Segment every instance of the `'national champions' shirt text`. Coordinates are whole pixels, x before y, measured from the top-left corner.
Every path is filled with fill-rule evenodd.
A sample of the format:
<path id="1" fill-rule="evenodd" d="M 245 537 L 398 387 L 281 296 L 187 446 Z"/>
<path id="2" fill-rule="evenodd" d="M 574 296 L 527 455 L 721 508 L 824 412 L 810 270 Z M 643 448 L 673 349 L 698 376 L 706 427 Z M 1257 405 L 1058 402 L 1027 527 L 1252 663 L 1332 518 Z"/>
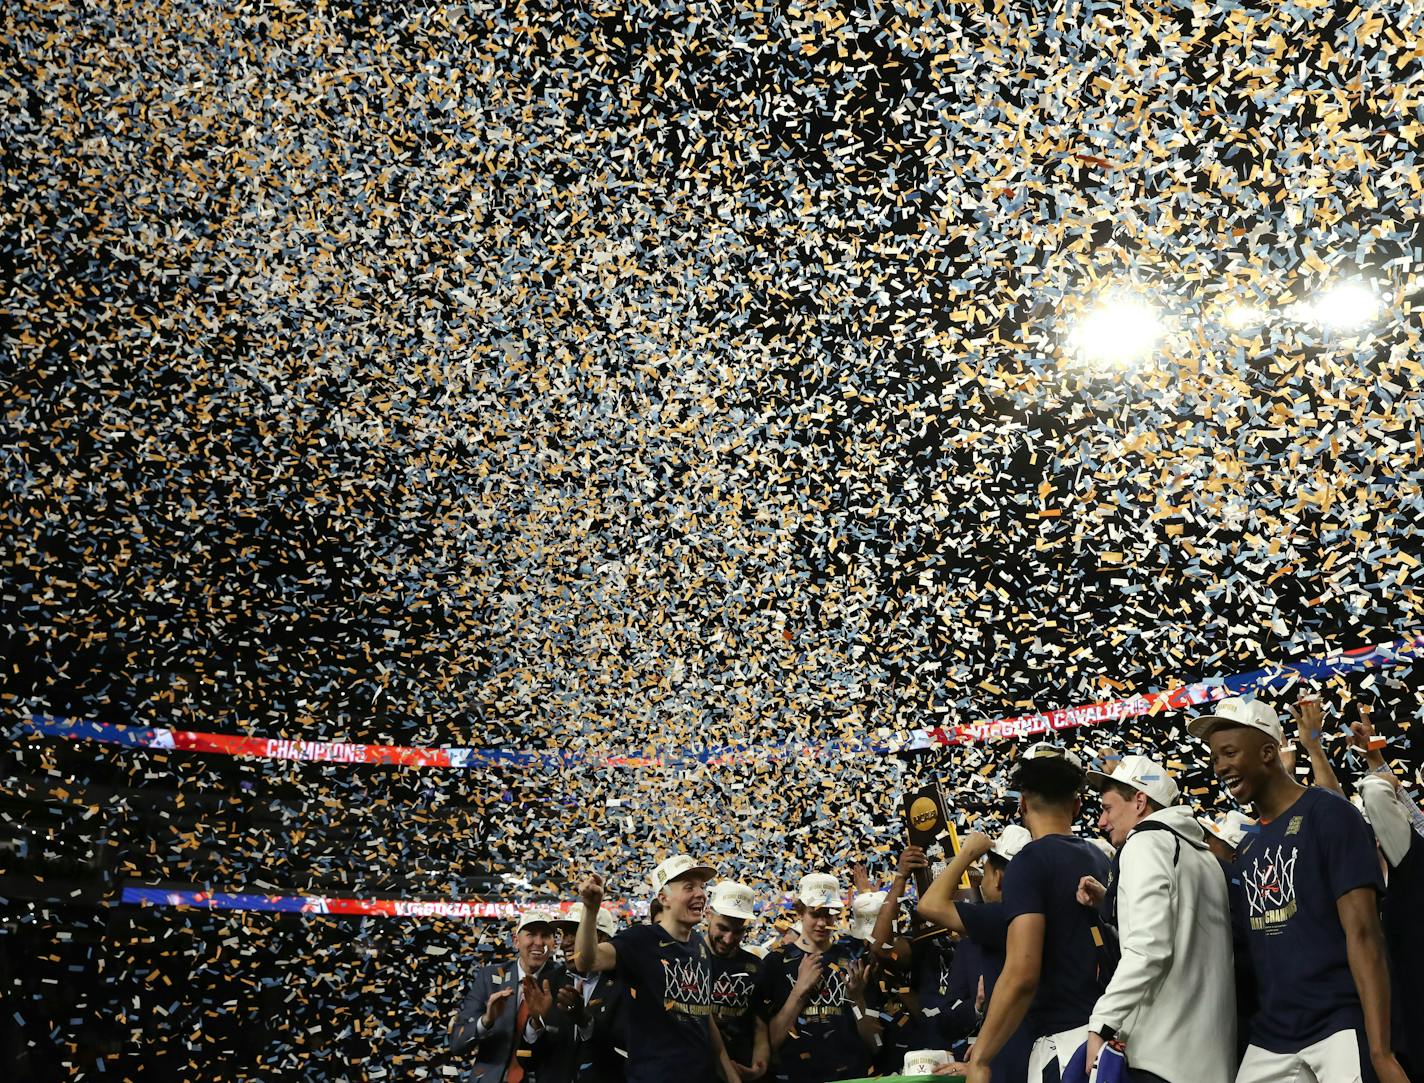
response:
<path id="1" fill-rule="evenodd" d="M 611 941 L 617 955 L 617 970 L 628 986 L 629 1049 L 627 1083 L 712 1083 L 715 1077 L 710 1028 L 712 1013 L 713 957 L 701 935 L 694 931 L 687 941 L 680 941 L 658 925 L 636 925 L 623 930 Z"/>
<path id="2" fill-rule="evenodd" d="M 1258 983 L 1259 1006 L 1250 1026 L 1250 1042 L 1271 1052 L 1292 1053 L 1341 1030 L 1362 1028 L 1364 1018 L 1348 961 L 1345 934 L 1338 915 L 1337 900 L 1347 892 L 1367 886 L 1382 894 L 1383 884 L 1372 835 L 1362 816 L 1346 800 L 1325 790 L 1311 786 L 1277 818 L 1247 834 L 1237 850 L 1236 867 L 1247 907 L 1247 937 Z"/>

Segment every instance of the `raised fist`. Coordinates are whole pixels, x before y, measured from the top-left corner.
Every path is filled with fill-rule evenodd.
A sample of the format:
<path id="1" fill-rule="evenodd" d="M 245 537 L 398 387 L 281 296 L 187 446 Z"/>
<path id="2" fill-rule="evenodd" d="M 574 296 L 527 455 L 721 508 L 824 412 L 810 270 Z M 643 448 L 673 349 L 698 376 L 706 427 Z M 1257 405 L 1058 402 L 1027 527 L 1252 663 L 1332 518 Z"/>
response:
<path id="1" fill-rule="evenodd" d="M 586 909 L 596 909 L 600 907 L 603 899 L 604 891 L 604 880 L 595 873 L 590 873 L 579 886 L 579 896 Z"/>

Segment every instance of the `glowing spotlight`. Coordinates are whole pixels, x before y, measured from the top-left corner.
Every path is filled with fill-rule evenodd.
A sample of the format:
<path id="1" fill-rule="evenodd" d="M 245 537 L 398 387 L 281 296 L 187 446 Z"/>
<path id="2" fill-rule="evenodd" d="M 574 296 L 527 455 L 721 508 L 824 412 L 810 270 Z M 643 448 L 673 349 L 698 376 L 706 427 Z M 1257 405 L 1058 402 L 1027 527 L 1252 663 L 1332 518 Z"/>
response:
<path id="1" fill-rule="evenodd" d="M 1308 312 L 1313 321 L 1325 326 L 1339 330 L 1351 330 L 1363 327 L 1373 322 L 1379 315 L 1381 308 L 1380 298 L 1369 288 L 1359 282 L 1347 282 L 1336 286 L 1321 295 L 1308 305 Z"/>
<path id="2" fill-rule="evenodd" d="M 1266 321 L 1267 313 L 1259 307 L 1243 304 L 1235 304 L 1225 310 L 1224 317 L 1225 323 L 1233 330 L 1245 330 L 1258 326 Z"/>
<path id="3" fill-rule="evenodd" d="M 1106 300 L 1094 308 L 1086 312 L 1070 337 L 1070 344 L 1084 359 L 1114 365 L 1126 365 L 1149 356 L 1164 332 L 1158 311 L 1152 306 L 1134 298 L 1119 297 Z"/>

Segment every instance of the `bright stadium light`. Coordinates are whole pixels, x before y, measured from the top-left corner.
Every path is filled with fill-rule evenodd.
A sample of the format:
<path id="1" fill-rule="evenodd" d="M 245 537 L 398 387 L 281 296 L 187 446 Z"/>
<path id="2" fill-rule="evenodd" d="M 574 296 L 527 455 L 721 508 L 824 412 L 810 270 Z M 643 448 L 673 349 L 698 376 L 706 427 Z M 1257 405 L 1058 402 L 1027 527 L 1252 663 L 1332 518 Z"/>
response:
<path id="1" fill-rule="evenodd" d="M 1159 314 L 1154 307 L 1134 297 L 1113 297 L 1086 311 L 1070 336 L 1070 345 L 1085 360 L 1113 365 L 1127 365 L 1145 358 L 1153 351 L 1164 330 Z"/>
<path id="2" fill-rule="evenodd" d="M 1234 330 L 1246 330 L 1264 323 L 1267 318 L 1267 313 L 1260 307 L 1238 303 L 1231 306 L 1224 312 L 1224 319 L 1228 327 Z"/>
<path id="3" fill-rule="evenodd" d="M 1358 282 L 1346 282 L 1335 286 L 1320 295 L 1305 307 L 1310 319 L 1323 326 L 1339 330 L 1354 330 L 1372 323 L 1379 315 L 1381 308 L 1381 300 L 1373 290 Z"/>

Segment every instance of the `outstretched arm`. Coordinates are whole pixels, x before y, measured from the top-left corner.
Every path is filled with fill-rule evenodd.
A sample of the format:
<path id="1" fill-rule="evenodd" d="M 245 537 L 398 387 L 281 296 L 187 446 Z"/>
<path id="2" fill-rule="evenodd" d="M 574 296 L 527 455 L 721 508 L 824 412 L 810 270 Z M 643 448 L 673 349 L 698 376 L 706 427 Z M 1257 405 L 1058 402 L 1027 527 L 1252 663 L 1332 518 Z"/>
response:
<path id="1" fill-rule="evenodd" d="M 894 878 L 887 890 L 887 896 L 878 913 L 871 937 L 871 949 L 875 956 L 901 970 L 907 970 L 910 965 L 910 949 L 908 939 L 897 942 L 894 933 L 894 922 L 909 879 L 917 869 L 928 867 L 928 861 L 920 847 L 909 846 L 901 853 Z"/>
<path id="2" fill-rule="evenodd" d="M 917 911 L 922 917 L 957 933 L 964 934 L 965 928 L 959 916 L 953 896 L 968 868 L 992 847 L 992 840 L 984 833 L 975 831 L 963 841 L 960 849 L 948 866 L 933 882 L 919 904 Z"/>
<path id="3" fill-rule="evenodd" d="M 1363 754 L 1369 773 L 1357 782 L 1356 787 L 1382 851 L 1391 867 L 1397 867 L 1408 852 L 1412 838 L 1411 818 L 1402 787 L 1382 755 L 1383 741 L 1376 738 L 1371 724 L 1369 706 L 1360 703 L 1360 720 L 1352 724 L 1351 744 Z"/>
<path id="4" fill-rule="evenodd" d="M 1298 725 L 1298 740 L 1309 756 L 1315 785 L 1344 797 L 1343 790 L 1323 746 L 1322 734 L 1323 722 L 1323 708 L 1319 696 L 1302 692 L 1296 704 L 1291 707 L 1291 711 Z"/>
<path id="5" fill-rule="evenodd" d="M 596 874 L 591 873 L 580 886 L 580 897 L 583 907 L 581 919 L 576 933 L 574 959 L 577 969 L 585 974 L 616 969 L 617 959 L 616 951 L 611 943 L 599 943 L 597 939 L 597 915 L 603 899 L 603 880 Z"/>

